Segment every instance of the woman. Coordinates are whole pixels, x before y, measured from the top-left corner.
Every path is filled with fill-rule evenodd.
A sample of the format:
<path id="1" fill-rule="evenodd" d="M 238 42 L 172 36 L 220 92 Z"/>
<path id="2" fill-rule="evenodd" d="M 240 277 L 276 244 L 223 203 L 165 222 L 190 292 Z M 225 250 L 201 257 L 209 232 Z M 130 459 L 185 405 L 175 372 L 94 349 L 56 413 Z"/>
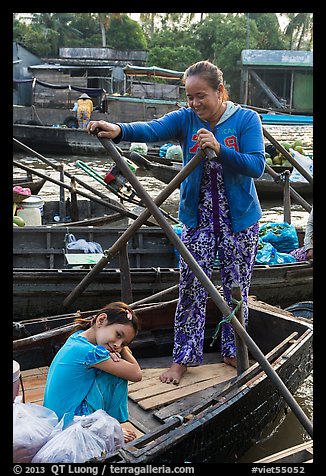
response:
<path id="1" fill-rule="evenodd" d="M 217 250 L 219 255 L 219 261 L 224 297 L 231 307 L 231 287 L 240 283 L 244 302 L 244 317 L 247 325 L 248 315 L 247 299 L 258 240 L 258 221 L 262 214 L 253 179 L 261 176 L 265 168 L 264 145 L 261 123 L 257 113 L 230 102 L 223 83 L 223 72 L 209 61 L 201 61 L 191 66 L 185 71 L 183 79 L 189 106 L 169 113 L 159 119 L 148 122 L 120 123 L 113 124 L 102 121 L 92 121 L 87 128 L 90 133 L 99 128 L 98 136 L 110 138 L 115 141 L 150 142 L 177 139 L 182 145 L 184 165 L 194 156 L 198 148 L 204 149 L 208 147 L 216 151 L 217 159 L 212 161 L 205 160 L 181 183 L 179 217 L 183 225 L 181 239 L 207 275 L 211 277 Z M 162 382 L 178 384 L 190 364 L 202 363 L 207 293 L 181 256 L 179 298 L 175 318 L 175 336 L 172 366 L 160 376 Z M 222 326 L 221 353 L 226 363 L 236 367 L 236 356 L 233 329 L 229 323 Z"/>
<path id="2" fill-rule="evenodd" d="M 76 113 L 78 124 L 78 128 L 86 128 L 91 118 L 91 115 L 93 111 L 93 103 L 90 97 L 85 93 L 78 98 L 77 105 L 77 113 Z"/>

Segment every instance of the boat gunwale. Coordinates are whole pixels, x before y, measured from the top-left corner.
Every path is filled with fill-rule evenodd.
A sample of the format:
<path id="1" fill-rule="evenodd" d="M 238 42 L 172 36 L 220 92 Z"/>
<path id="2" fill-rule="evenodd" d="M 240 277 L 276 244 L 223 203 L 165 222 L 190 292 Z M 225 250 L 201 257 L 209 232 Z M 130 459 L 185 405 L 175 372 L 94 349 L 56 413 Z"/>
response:
<path id="1" fill-rule="evenodd" d="M 178 426 L 168 433 L 164 433 L 160 436 L 163 431 L 154 430 L 129 443 L 123 448 L 108 459 L 114 461 L 115 457 L 122 457 L 124 463 L 144 463 L 142 456 L 146 455 L 145 461 L 147 462 L 147 456 L 157 452 L 158 446 L 161 446 L 163 451 L 167 447 L 163 446 L 166 440 L 173 440 L 174 445 L 177 439 L 181 441 L 198 428 L 212 420 L 226 408 L 238 402 L 241 397 L 249 393 L 255 387 L 263 381 L 269 378 L 263 370 L 255 378 L 249 381 L 250 384 L 244 383 L 235 389 L 235 393 L 231 394 L 222 401 L 214 404 L 206 408 L 194 418 L 181 424 L 180 418 Z M 271 364 L 276 372 L 281 370 L 284 365 L 289 362 L 289 359 L 297 353 L 312 337 L 313 331 L 308 324 L 309 328 L 287 349 Z M 154 437 L 159 433 L 158 439 L 154 438 L 152 442 L 149 442 L 150 447 L 146 445 L 136 449 L 136 444 L 142 444 L 151 437 Z M 232 387 L 236 386 L 239 381 L 243 378 L 243 373 L 235 378 L 232 383 Z M 252 367 L 256 366 L 259 373 L 259 365 L 257 362 L 244 372 L 250 375 Z M 166 423 L 164 428 L 168 429 L 171 421 Z M 183 424 L 183 431 L 180 435 L 180 428 Z M 278 398 L 282 399 L 280 394 Z"/>

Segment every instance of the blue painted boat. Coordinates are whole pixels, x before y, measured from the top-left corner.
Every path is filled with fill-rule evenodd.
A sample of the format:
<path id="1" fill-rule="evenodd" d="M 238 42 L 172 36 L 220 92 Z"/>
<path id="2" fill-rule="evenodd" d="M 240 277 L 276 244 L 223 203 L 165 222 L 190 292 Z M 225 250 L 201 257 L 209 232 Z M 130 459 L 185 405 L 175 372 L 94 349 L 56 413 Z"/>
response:
<path id="1" fill-rule="evenodd" d="M 260 113 L 262 120 L 262 124 L 289 125 L 313 125 L 313 116 L 301 115 L 280 114 L 270 113 Z"/>

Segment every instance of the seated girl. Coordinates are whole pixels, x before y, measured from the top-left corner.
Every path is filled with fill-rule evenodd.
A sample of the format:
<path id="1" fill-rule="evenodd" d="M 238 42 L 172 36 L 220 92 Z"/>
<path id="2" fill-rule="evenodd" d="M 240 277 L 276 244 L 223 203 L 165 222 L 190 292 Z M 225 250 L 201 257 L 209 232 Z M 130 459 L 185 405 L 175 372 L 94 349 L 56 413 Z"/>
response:
<path id="1" fill-rule="evenodd" d="M 70 336 L 55 356 L 49 368 L 44 395 L 44 406 L 55 411 L 59 419 L 67 412 L 72 412 L 76 415 L 87 415 L 101 408 L 121 423 L 124 434 L 125 442 L 132 441 L 136 436 L 134 431 L 125 429 L 123 423 L 128 421 L 128 381 L 136 382 L 142 380 L 142 374 L 140 366 L 132 354 L 128 346 L 135 337 L 139 328 L 137 317 L 130 307 L 122 302 L 114 302 L 105 306 L 98 314 L 86 319 L 77 318 L 74 322 L 78 325 L 77 331 Z"/>

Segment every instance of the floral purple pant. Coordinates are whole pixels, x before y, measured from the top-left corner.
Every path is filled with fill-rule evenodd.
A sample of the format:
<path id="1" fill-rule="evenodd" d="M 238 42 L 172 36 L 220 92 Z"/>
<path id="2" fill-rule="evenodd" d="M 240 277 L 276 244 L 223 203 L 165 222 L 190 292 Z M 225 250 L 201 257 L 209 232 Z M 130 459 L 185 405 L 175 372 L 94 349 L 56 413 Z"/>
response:
<path id="1" fill-rule="evenodd" d="M 227 200 L 225 195 L 221 163 L 205 161 L 199 207 L 199 225 L 195 228 L 183 226 L 181 239 L 208 277 L 211 278 L 214 262 L 218 251 L 219 262 L 224 298 L 232 309 L 231 294 L 231 289 L 236 283 L 240 284 L 244 301 L 243 308 L 246 326 L 248 321 L 248 310 L 247 301 L 251 277 L 257 249 L 259 227 L 257 223 L 238 233 L 232 233 Z M 173 354 L 173 361 L 185 365 L 202 362 L 206 311 L 206 304 L 208 293 L 180 255 L 180 275 L 179 298 L 175 318 L 175 334 Z M 235 349 L 234 332 L 231 324 L 223 324 L 221 336 L 221 354 L 225 357 L 234 357 L 236 353 Z"/>

